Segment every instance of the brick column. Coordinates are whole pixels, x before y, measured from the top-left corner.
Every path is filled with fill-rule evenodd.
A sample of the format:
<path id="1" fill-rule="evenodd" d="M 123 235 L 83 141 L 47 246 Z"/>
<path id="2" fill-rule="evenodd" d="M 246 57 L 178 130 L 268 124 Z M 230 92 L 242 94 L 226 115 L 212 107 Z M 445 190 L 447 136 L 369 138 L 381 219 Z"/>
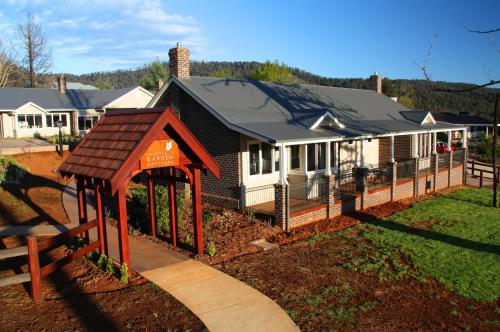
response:
<path id="1" fill-rule="evenodd" d="M 288 216 L 288 204 L 287 200 L 288 186 L 285 184 L 281 184 L 277 183 L 274 185 L 275 189 L 275 223 L 277 226 L 281 226 L 284 231 L 290 231 Z"/>
<path id="2" fill-rule="evenodd" d="M 433 186 L 433 191 L 436 191 L 436 184 L 439 168 L 439 157 L 437 153 L 433 153 L 432 155 L 431 162 L 432 162 L 431 167 L 433 166 L 433 173 L 434 177 Z"/>
<path id="3" fill-rule="evenodd" d="M 448 167 L 448 187 L 450 187 L 451 183 L 451 171 L 453 164 L 453 151 L 451 151 L 449 152 Z"/>
<path id="4" fill-rule="evenodd" d="M 334 206 L 335 200 L 335 177 L 334 173 L 329 175 L 325 175 L 325 192 L 327 204 L 327 218 L 333 218 L 335 213 L 334 208 L 336 207 Z"/>
<path id="5" fill-rule="evenodd" d="M 356 192 L 363 195 L 367 193 L 367 184 L 368 168 L 356 167 L 355 172 Z"/>
<path id="6" fill-rule="evenodd" d="M 413 158 L 414 163 L 413 164 L 412 170 L 414 181 L 414 197 L 418 197 L 419 193 L 419 158 L 417 157 L 415 158 Z"/>
<path id="7" fill-rule="evenodd" d="M 396 188 L 397 184 L 397 162 L 388 162 L 387 166 L 388 170 L 388 172 L 387 176 L 390 177 L 391 189 L 391 201 L 394 201 Z"/>

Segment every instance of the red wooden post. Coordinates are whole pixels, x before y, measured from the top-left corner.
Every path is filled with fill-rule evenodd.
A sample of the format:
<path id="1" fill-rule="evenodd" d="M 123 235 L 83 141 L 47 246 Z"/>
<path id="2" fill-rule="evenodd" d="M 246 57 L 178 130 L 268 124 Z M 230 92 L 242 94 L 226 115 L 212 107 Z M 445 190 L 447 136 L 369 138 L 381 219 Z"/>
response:
<path id="1" fill-rule="evenodd" d="M 192 171 L 193 176 L 192 191 L 193 220 L 194 226 L 195 248 L 199 256 L 203 255 L 204 251 L 203 237 L 202 218 L 201 190 L 201 178 L 200 169 L 194 167 Z"/>
<path id="2" fill-rule="evenodd" d="M 99 252 L 102 254 L 108 255 L 107 245 L 106 232 L 106 224 L 104 218 L 104 214 L 102 201 L 101 186 L 97 184 L 95 186 L 95 193 L 96 207 L 95 205 L 96 213 L 96 217 L 98 225 L 98 237 L 100 245 Z"/>
<path id="3" fill-rule="evenodd" d="M 177 209 L 176 190 L 176 183 L 174 179 L 175 175 L 175 168 L 172 167 L 168 173 L 170 177 L 168 184 L 168 200 L 169 208 L 170 230 L 170 235 L 173 247 L 175 247 L 177 243 L 178 231 L 177 227 L 178 223 Z"/>
<path id="4" fill-rule="evenodd" d="M 118 199 L 118 236 L 119 240 L 120 260 L 120 264 L 126 263 L 130 270 L 130 255 L 128 237 L 128 228 L 126 204 L 126 193 L 125 186 L 123 186 L 117 191 Z"/>
<path id="5" fill-rule="evenodd" d="M 41 302 L 41 283 L 38 246 L 37 238 L 33 236 L 27 236 L 28 258 L 28 262 L 29 270 L 31 278 L 31 294 L 33 301 L 37 302 Z"/>
<path id="6" fill-rule="evenodd" d="M 153 171 L 149 170 L 145 173 L 147 173 L 148 180 L 147 184 L 148 200 L 149 222 L 150 220 L 150 232 L 152 237 L 155 238 L 156 236 L 156 227 L 155 206 L 155 191 L 152 172 Z"/>
<path id="7" fill-rule="evenodd" d="M 76 181 L 77 183 L 77 196 L 78 202 L 79 224 L 81 225 L 87 223 L 88 219 L 87 208 L 86 196 L 85 185 L 85 181 L 83 178 L 77 177 Z M 87 244 L 89 244 L 89 237 L 88 232 L 85 232 L 82 236 Z"/>

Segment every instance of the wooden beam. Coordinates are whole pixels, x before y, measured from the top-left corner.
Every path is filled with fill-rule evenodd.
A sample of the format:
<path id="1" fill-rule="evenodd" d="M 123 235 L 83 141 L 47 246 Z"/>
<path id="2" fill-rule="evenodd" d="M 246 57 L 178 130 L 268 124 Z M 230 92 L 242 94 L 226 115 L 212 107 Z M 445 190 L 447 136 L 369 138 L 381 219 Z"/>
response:
<path id="1" fill-rule="evenodd" d="M 22 247 L 18 247 L 5 249 L 0 250 L 0 260 L 10 258 L 22 256 L 26 256 L 28 254 L 28 250 L 26 246 L 20 246 Z"/>
<path id="2" fill-rule="evenodd" d="M 177 246 L 178 230 L 177 202 L 176 195 L 176 184 L 174 176 L 175 174 L 175 168 L 172 166 L 169 170 L 168 193 L 169 218 L 170 222 L 170 235 L 173 247 Z"/>
<path id="3" fill-rule="evenodd" d="M 199 256 L 202 256 L 204 252 L 203 236 L 202 215 L 201 189 L 201 174 L 200 169 L 194 168 L 192 171 L 193 178 L 192 189 L 192 202 L 194 230 L 195 246 L 196 251 Z"/>
<path id="4" fill-rule="evenodd" d="M 77 189 L 78 210 L 79 218 L 79 224 L 82 225 L 88 222 L 87 204 L 86 195 L 85 185 L 85 181 L 86 180 L 81 177 L 76 177 Z M 87 245 L 89 242 L 89 236 L 87 231 L 86 233 L 82 234 L 82 237 Z"/>
<path id="5" fill-rule="evenodd" d="M 149 223 L 150 233 L 153 238 L 157 237 L 156 236 L 156 227 L 155 204 L 155 190 L 152 172 L 153 171 L 149 170 L 147 172 L 146 170 L 147 178 L 147 185 L 148 201 Z"/>
<path id="6" fill-rule="evenodd" d="M 97 184 L 94 189 L 95 195 L 96 207 L 95 205 L 96 212 L 96 216 L 98 227 L 97 231 L 98 235 L 99 243 L 100 243 L 99 252 L 107 256 L 108 254 L 107 244 L 106 225 L 104 213 L 104 207 L 102 203 L 102 190 L 101 186 Z"/>
<path id="7" fill-rule="evenodd" d="M 33 236 L 29 236 L 25 239 L 27 240 L 28 254 L 28 265 L 31 281 L 31 295 L 34 302 L 40 302 L 42 298 L 41 289 L 41 278 L 39 260 L 39 254 L 37 238 Z"/>
<path id="8" fill-rule="evenodd" d="M 120 262 L 122 264 L 126 263 L 130 270 L 130 255 L 128 237 L 128 225 L 127 221 L 126 198 L 126 186 L 124 185 L 119 188 L 117 193 L 118 197 L 118 209 L 117 207 L 118 215 L 118 236 L 119 240 Z"/>

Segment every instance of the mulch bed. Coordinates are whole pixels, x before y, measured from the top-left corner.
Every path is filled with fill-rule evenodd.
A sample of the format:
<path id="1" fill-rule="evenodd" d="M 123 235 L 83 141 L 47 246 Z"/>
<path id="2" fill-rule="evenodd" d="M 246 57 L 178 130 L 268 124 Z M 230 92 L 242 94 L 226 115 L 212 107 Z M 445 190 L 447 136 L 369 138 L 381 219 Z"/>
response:
<path id="1" fill-rule="evenodd" d="M 56 152 L 47 152 L 45 153 L 25 154 L 13 156 L 18 162 L 29 168 L 29 172 L 25 178 L 17 184 L 9 184 L 3 185 L 0 189 L 0 225 L 21 225 L 65 224 L 70 222 L 62 205 L 61 196 L 67 181 L 59 176 L 55 171 L 68 154 L 67 151 L 62 159 Z"/>
<path id="2" fill-rule="evenodd" d="M 128 285 L 121 284 L 117 276 L 106 273 L 86 258 L 80 258 L 42 280 L 42 290 L 43 302 L 35 303 L 30 299 L 28 286 L 16 285 L 2 288 L 2 294 L 0 301 L 2 323 L 0 327 L 0 331 L 83 331 L 153 330 L 186 330 L 199 331 L 204 329 L 203 323 L 185 307 L 161 289 L 133 272 Z M 61 247 L 51 253 L 54 258 L 61 257 L 67 253 L 65 248 Z M 12 237 L 2 241 L 9 246 L 19 244 L 23 241 Z M 3 261 L 1 275 L 8 275 L 13 273 Z M 19 262 L 11 261 L 10 264 L 17 266 Z"/>

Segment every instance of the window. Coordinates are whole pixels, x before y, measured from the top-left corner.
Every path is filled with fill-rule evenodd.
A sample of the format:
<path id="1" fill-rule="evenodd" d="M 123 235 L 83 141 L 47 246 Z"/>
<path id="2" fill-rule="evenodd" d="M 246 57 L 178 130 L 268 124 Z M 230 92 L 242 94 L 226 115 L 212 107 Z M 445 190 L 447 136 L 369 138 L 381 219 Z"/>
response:
<path id="1" fill-rule="evenodd" d="M 279 147 L 276 146 L 274 152 L 275 150 L 275 156 L 274 161 L 275 159 L 275 163 L 274 167 L 275 171 L 279 171 L 280 167 L 279 165 L 280 163 L 280 152 Z"/>
<path id="2" fill-rule="evenodd" d="M 330 163 L 331 167 L 336 167 L 335 161 L 336 163 L 336 144 L 333 142 L 331 142 L 330 147 Z"/>
<path id="3" fill-rule="evenodd" d="M 307 171 L 314 171 L 321 170 L 325 169 L 326 165 L 326 143 L 318 143 L 314 144 L 307 144 L 306 149 L 307 147 Z"/>
<path id="4" fill-rule="evenodd" d="M 61 114 L 55 113 L 57 114 L 52 114 L 46 115 L 46 126 L 49 127 L 58 127 L 58 122 L 62 122 L 63 127 L 66 127 L 68 122 L 67 121 L 67 114 Z"/>
<path id="5" fill-rule="evenodd" d="M 265 143 L 252 143 L 248 145 L 249 153 L 249 171 L 250 175 L 269 174 L 279 171 L 279 147 L 274 148 L 270 145 Z"/>
<path id="6" fill-rule="evenodd" d="M 259 144 L 250 144 L 249 147 L 249 153 L 250 171 L 250 175 L 260 174 L 260 164 L 259 151 L 260 147 Z"/>
<path id="7" fill-rule="evenodd" d="M 272 148 L 273 147 L 268 144 L 264 143 L 261 144 L 262 152 L 262 174 L 267 174 L 272 173 Z"/>
<path id="8" fill-rule="evenodd" d="M 290 147 L 290 156 L 291 154 L 290 163 L 290 169 L 293 170 L 299 170 L 300 168 L 300 146 L 298 145 L 294 145 Z"/>
<path id="9" fill-rule="evenodd" d="M 42 115 L 40 114 L 20 114 L 17 116 L 18 124 L 18 128 L 32 129 L 35 128 L 42 128 Z"/>
<path id="10" fill-rule="evenodd" d="M 79 116 L 78 119 L 78 126 L 79 130 L 90 130 L 96 124 L 99 119 L 99 117 L 97 116 Z"/>
<path id="11" fill-rule="evenodd" d="M 316 145 L 314 144 L 308 144 L 306 148 L 307 148 L 307 171 L 314 171 L 316 168 L 316 148 L 315 150 Z"/>

